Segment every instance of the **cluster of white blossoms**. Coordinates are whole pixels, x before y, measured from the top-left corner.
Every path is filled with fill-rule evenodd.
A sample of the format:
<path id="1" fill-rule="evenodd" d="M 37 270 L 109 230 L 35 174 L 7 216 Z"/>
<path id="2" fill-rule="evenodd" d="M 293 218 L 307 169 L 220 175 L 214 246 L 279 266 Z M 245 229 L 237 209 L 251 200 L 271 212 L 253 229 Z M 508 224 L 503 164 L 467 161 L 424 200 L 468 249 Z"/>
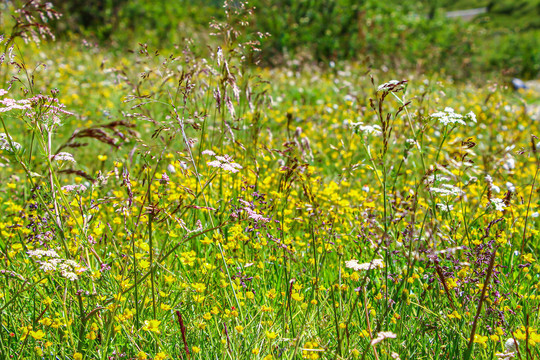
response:
<path id="1" fill-rule="evenodd" d="M 40 266 L 39 269 L 46 273 L 50 273 L 59 272 L 61 276 L 71 281 L 77 280 L 80 274 L 87 270 L 87 269 L 73 260 L 62 259 L 55 250 L 41 250 L 32 250 L 27 252 L 28 256 L 38 259 L 37 262 Z"/>
<path id="2" fill-rule="evenodd" d="M 31 250 L 27 252 L 28 255 L 35 258 L 40 259 L 43 257 L 59 258 L 57 257 L 59 257 L 58 253 L 54 250 L 44 250 L 38 249 L 36 250 Z"/>
<path id="3" fill-rule="evenodd" d="M 219 156 L 221 155 L 216 155 L 213 151 L 209 150 L 204 150 L 201 154 L 213 156 L 215 160 L 207 162 L 208 166 L 220 168 L 227 171 L 234 173 L 238 172 L 238 171 L 244 167 L 234 162 L 231 156 L 227 155 Z"/>
<path id="4" fill-rule="evenodd" d="M 446 196 L 444 197 L 453 196 L 457 196 L 462 195 L 465 193 L 460 188 L 450 184 L 441 184 L 440 187 L 432 187 L 428 190 L 435 193 L 437 193 L 441 196 Z"/>
<path id="5" fill-rule="evenodd" d="M 357 123 L 359 124 L 354 124 L 357 126 L 358 130 L 368 135 L 372 134 L 377 135 L 378 135 L 382 134 L 382 130 L 380 126 L 378 125 L 364 125 L 361 123 Z"/>
<path id="6" fill-rule="evenodd" d="M 350 260 L 345 262 L 346 267 L 352 269 L 356 271 L 367 270 L 369 270 L 377 268 L 384 268 L 385 265 L 384 260 L 380 259 L 374 259 L 374 260 L 368 263 L 361 263 L 363 264 L 358 263 L 358 260 Z"/>
<path id="7" fill-rule="evenodd" d="M 430 118 L 437 119 L 442 125 L 456 124 L 467 125 L 466 121 L 470 121 L 474 123 L 477 121 L 476 116 L 473 112 L 469 112 L 468 114 L 464 115 L 459 114 L 455 112 L 453 108 L 447 107 L 442 111 L 431 114 Z"/>
<path id="8" fill-rule="evenodd" d="M 499 193 L 500 193 L 500 187 L 494 185 L 492 177 L 490 175 L 486 175 L 485 179 L 487 183 L 489 188 L 492 192 Z"/>
<path id="9" fill-rule="evenodd" d="M 76 163 L 76 161 L 73 156 L 72 154 L 65 152 L 61 152 L 57 154 L 51 156 L 51 160 L 53 160 L 57 162 L 67 162 Z"/>
<path id="10" fill-rule="evenodd" d="M 436 204 L 439 209 L 444 212 L 449 212 L 453 210 L 454 209 L 453 205 L 449 204 L 438 203 Z"/>
<path id="11" fill-rule="evenodd" d="M 496 198 L 492 198 L 490 201 L 491 203 L 497 211 L 501 211 L 502 212 L 506 208 L 506 204 L 505 204 L 503 199 Z"/>
<path id="12" fill-rule="evenodd" d="M 503 199 L 497 198 L 491 198 L 489 203 L 488 204 L 489 207 L 490 205 L 494 207 L 496 211 L 504 211 L 504 210 L 507 206 L 504 201 Z M 488 187 L 492 192 L 498 193 L 501 191 L 499 187 L 494 184 L 493 181 L 492 177 L 490 175 L 486 175 L 485 179 Z M 515 187 L 513 190 L 508 185 L 510 183 L 507 183 L 507 188 L 511 191 L 515 191 Z"/>
<path id="13" fill-rule="evenodd" d="M 16 100 L 9 98 L 2 98 L 4 99 L 0 99 L 0 105 L 2 105 L 0 108 L 0 113 L 6 112 L 14 110 L 27 110 L 31 108 L 31 101 L 27 99 L 20 100 Z M 4 96 L 9 92 L 4 89 L 0 89 L 0 96 Z"/>
<path id="14" fill-rule="evenodd" d="M 21 149 L 21 145 L 18 143 L 13 141 L 11 137 L 11 136 L 8 135 L 4 133 L 0 133 L 0 150 L 3 150 L 13 152 L 19 151 Z"/>
<path id="15" fill-rule="evenodd" d="M 397 337 L 397 335 L 395 333 L 391 332 L 380 332 L 376 335 L 378 336 L 372 340 L 371 343 L 372 346 L 386 339 L 392 339 Z"/>
<path id="16" fill-rule="evenodd" d="M 449 177 L 443 176 L 439 174 L 432 174 L 434 175 L 430 175 L 426 176 L 425 181 L 424 179 L 424 184 L 431 184 L 437 182 L 448 181 L 452 180 Z"/>

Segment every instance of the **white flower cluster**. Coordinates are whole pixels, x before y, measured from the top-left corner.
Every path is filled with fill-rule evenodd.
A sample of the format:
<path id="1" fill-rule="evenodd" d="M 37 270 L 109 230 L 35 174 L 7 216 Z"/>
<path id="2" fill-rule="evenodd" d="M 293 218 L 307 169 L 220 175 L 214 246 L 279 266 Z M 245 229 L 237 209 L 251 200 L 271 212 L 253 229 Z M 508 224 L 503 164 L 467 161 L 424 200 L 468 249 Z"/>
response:
<path id="1" fill-rule="evenodd" d="M 39 249 L 37 250 L 28 251 L 27 254 L 32 257 L 39 259 L 41 259 L 37 261 L 40 265 L 40 269 L 44 272 L 48 273 L 52 273 L 56 271 L 60 272 L 61 276 L 71 281 L 77 280 L 80 274 L 87 270 L 87 269 L 76 262 L 77 261 L 71 260 L 61 259 L 58 254 L 55 250 L 41 250 Z M 42 258 L 48 258 L 42 262 L 41 260 Z"/>
<path id="2" fill-rule="evenodd" d="M 434 183 L 438 181 L 447 181 L 451 180 L 450 178 L 438 174 L 434 174 L 426 177 L 424 181 L 424 184 L 429 184 Z"/>
<path id="3" fill-rule="evenodd" d="M 467 125 L 466 120 L 476 123 L 476 115 L 472 112 L 467 113 L 469 114 L 463 115 L 459 114 L 455 112 L 453 108 L 447 107 L 442 111 L 431 114 L 431 118 L 437 119 L 440 123 L 444 125 L 455 124 Z"/>
<path id="4" fill-rule="evenodd" d="M 504 161 L 502 168 L 508 171 L 514 170 L 516 165 L 516 163 L 514 157 L 510 154 L 506 154 L 503 160 L 501 161 Z"/>
<path id="5" fill-rule="evenodd" d="M 21 149 L 21 145 L 19 143 L 15 142 L 12 140 L 11 136 L 8 135 L 4 133 L 0 133 L 0 150 L 4 150 L 13 152 L 18 151 Z"/>
<path id="6" fill-rule="evenodd" d="M 359 125 L 358 128 L 361 131 L 369 135 L 370 134 L 379 135 L 382 133 L 381 128 L 379 125 Z"/>
<path id="7" fill-rule="evenodd" d="M 494 198 L 490 200 L 492 205 L 494 206 L 497 211 L 504 211 L 505 207 L 506 209 L 506 204 L 505 204 L 503 199 L 495 198 Z"/>
<path id="8" fill-rule="evenodd" d="M 376 135 L 380 135 L 382 132 L 381 126 L 377 125 L 364 125 L 364 123 L 360 121 L 355 123 L 356 122 L 347 121 L 351 128 L 355 129 L 368 135 L 372 134 Z"/>
<path id="9" fill-rule="evenodd" d="M 216 159 L 207 163 L 208 166 L 220 168 L 226 171 L 234 173 L 238 172 L 238 171 L 244 167 L 232 161 L 232 157 L 228 155 L 221 156 L 216 154 L 210 150 L 206 150 L 201 153 L 203 154 L 212 156 Z"/>
<path id="10" fill-rule="evenodd" d="M 449 205 L 441 203 L 437 203 L 437 207 L 442 211 L 445 212 L 449 212 L 453 210 L 453 205 L 449 204 Z"/>
<path id="11" fill-rule="evenodd" d="M 491 176 L 490 175 L 486 175 L 485 179 L 487 183 L 490 190 L 496 193 L 500 193 L 500 188 L 497 186 L 493 184 L 493 180 Z"/>
<path id="12" fill-rule="evenodd" d="M 69 162 L 76 163 L 76 161 L 73 156 L 72 154 L 65 152 L 61 152 L 57 154 L 52 156 L 51 155 L 51 160 L 53 160 L 57 162 Z"/>
<path id="13" fill-rule="evenodd" d="M 4 98 L 6 99 L 0 99 L 0 104 L 4 106 L 0 108 L 0 113 L 15 110 L 26 110 L 31 108 L 31 103 L 30 101 L 25 99 L 21 100 L 16 100 L 8 98 Z M 0 89 L 0 95 L 3 90 L 3 95 L 4 95 L 8 92 L 4 91 L 6 90 Z"/>
<path id="14" fill-rule="evenodd" d="M 38 249 L 36 250 L 31 250 L 27 252 L 28 255 L 32 257 L 34 257 L 40 259 L 43 257 L 47 257 L 58 258 L 59 256 L 55 250 L 44 250 Z"/>
<path id="15" fill-rule="evenodd" d="M 375 345 L 380 342 L 386 339 L 393 339 L 397 337 L 397 336 L 395 333 L 391 332 L 379 332 L 376 337 L 371 342 L 371 346 Z"/>
<path id="16" fill-rule="evenodd" d="M 358 260 L 350 260 L 345 262 L 346 267 L 357 271 L 364 270 L 369 270 L 377 268 L 384 268 L 385 265 L 384 260 L 380 259 L 374 259 L 374 260 L 368 263 L 361 263 L 363 264 L 358 263 Z"/>
<path id="17" fill-rule="evenodd" d="M 445 197 L 452 196 L 456 196 L 463 195 L 464 193 L 460 188 L 449 184 L 441 184 L 441 187 L 437 188 L 432 186 L 429 190 L 429 191 L 440 194 L 442 196 L 447 196 Z"/>

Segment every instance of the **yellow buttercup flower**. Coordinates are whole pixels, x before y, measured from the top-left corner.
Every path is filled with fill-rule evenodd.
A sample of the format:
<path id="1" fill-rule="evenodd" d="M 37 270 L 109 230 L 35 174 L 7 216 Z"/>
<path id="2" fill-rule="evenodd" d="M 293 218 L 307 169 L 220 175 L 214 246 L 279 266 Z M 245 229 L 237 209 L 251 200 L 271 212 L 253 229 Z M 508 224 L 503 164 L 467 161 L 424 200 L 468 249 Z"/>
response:
<path id="1" fill-rule="evenodd" d="M 159 326 L 161 323 L 161 321 L 155 320 L 146 320 L 142 329 L 149 332 L 153 332 L 157 334 L 160 334 Z"/>

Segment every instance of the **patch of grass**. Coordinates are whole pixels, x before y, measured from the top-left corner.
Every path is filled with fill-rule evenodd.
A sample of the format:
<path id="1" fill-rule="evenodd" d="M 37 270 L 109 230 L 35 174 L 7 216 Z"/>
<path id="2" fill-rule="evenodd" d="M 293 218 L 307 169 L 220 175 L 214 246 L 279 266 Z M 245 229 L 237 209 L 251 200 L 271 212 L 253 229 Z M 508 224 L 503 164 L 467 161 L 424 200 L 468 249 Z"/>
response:
<path id="1" fill-rule="evenodd" d="M 457 83 L 442 74 L 404 76 L 397 69 L 371 70 L 364 64 L 337 61 L 332 68 L 287 66 L 272 68 L 248 66 L 257 49 L 250 32 L 250 10 L 232 6 L 225 21 L 215 23 L 215 44 L 204 58 L 189 41 L 173 50 L 155 50 L 142 42 L 137 50 L 123 53 L 78 42 L 25 43 L 19 36 L 39 30 L 44 9 L 32 2 L 29 17 L 11 17 L 3 41 L 5 60 L 0 68 L 0 164 L 0 358 L 53 359 L 418 359 L 493 358 L 496 353 L 530 359 L 539 357 L 538 241 L 540 202 L 537 191 L 539 166 L 535 121 L 529 106 L 539 94 L 513 91 L 493 80 Z"/>

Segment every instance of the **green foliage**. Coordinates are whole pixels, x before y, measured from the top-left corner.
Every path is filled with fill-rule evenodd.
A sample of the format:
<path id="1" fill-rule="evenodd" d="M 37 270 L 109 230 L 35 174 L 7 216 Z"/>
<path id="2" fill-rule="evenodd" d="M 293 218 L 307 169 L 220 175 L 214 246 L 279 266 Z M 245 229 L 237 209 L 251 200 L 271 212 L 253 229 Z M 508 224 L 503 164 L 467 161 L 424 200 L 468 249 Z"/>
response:
<path id="1" fill-rule="evenodd" d="M 105 0 L 94 0 L 90 1 L 76 0 L 66 2 L 56 0 L 56 6 L 64 15 L 65 20 L 57 25 L 59 31 L 65 33 L 70 32 L 79 33 L 105 43 L 121 44 L 125 45 L 126 41 L 149 42 L 157 46 L 164 42 L 169 44 L 178 42 L 184 38 L 194 36 L 196 32 L 204 32 L 203 27 L 207 29 L 208 21 L 213 17 L 219 17 L 221 13 L 216 0 L 204 0 L 195 4 L 189 0 L 165 1 L 139 0 L 133 1 L 121 0 L 117 1 Z M 142 33 L 145 39 L 138 38 Z"/>
<path id="2" fill-rule="evenodd" d="M 364 8 L 373 30 L 364 33 L 364 53 L 376 54 L 376 61 L 397 64 L 383 72 L 355 62 L 337 62 L 334 69 L 316 66 L 268 68 L 247 66 L 256 38 L 247 25 L 250 9 L 229 9 L 225 21 L 214 23 L 215 41 L 204 58 L 164 41 L 159 50 L 142 43 L 137 52 L 115 53 L 111 47 L 90 47 L 78 41 L 45 42 L 46 23 L 56 15 L 32 1 L 23 16 L 2 13 L 0 63 L 0 213 L 0 359 L 134 360 L 201 359 L 291 360 L 476 359 L 540 357 L 540 263 L 539 143 L 536 136 L 540 91 L 514 91 L 492 83 L 487 86 L 449 80 L 436 75 L 402 77 L 398 72 L 421 57 L 432 59 L 426 70 L 445 65 L 451 72 L 468 67 L 450 66 L 450 59 L 486 50 L 486 57 L 503 50 L 509 55 L 494 61 L 517 67 L 531 66 L 535 61 L 517 56 L 532 50 L 525 43 L 512 53 L 511 43 L 452 49 L 446 45 L 467 40 L 467 34 L 435 13 L 431 19 L 415 15 L 412 8 L 372 4 Z M 148 5 L 149 17 L 168 17 L 167 10 Z M 117 12 L 120 19 L 133 18 L 140 9 L 128 16 L 126 6 Z M 164 31 L 175 32 L 164 24 L 155 24 Z M 110 38 L 130 38 L 115 31 Z M 132 26 L 118 22 L 116 28 Z"/>
<path id="3" fill-rule="evenodd" d="M 262 31 L 268 32 L 273 36 L 265 42 L 265 49 L 270 56 L 269 63 L 275 63 L 283 53 L 309 49 L 317 60 L 354 57 L 361 46 L 362 40 L 361 25 L 364 1 L 350 0 L 280 0 L 276 1 L 270 0 L 256 0 L 254 3 L 256 7 L 256 20 L 254 26 Z M 278 59 L 274 58 L 278 54 Z"/>
<path id="4" fill-rule="evenodd" d="M 506 33 L 501 33 L 488 37 L 478 51 L 485 57 L 486 65 L 493 69 L 500 68 L 506 69 L 510 74 L 527 78 L 535 78 L 540 72 L 540 30 L 536 30 L 524 33 L 516 33 L 512 32 Z"/>
<path id="5" fill-rule="evenodd" d="M 252 0 L 251 5 L 255 7 L 255 17 L 251 25 L 254 30 L 272 34 L 262 44 L 262 58 L 264 63 L 274 66 L 295 58 L 296 62 L 312 61 L 325 63 L 347 59 L 365 61 L 372 67 L 395 67 L 443 73 L 459 78 L 469 78 L 473 72 L 502 72 L 533 79 L 538 73 L 540 53 L 538 43 L 540 0 L 517 1 L 483 1 L 451 3 L 447 1 L 428 1 L 322 0 Z M 67 2 L 57 0 L 57 5 L 65 14 L 66 21 L 58 24 L 59 30 L 81 33 L 98 40 L 122 46 L 145 42 L 160 49 L 169 44 L 179 44 L 186 38 L 195 38 L 199 51 L 204 50 L 209 41 L 208 21 L 222 14 L 220 0 L 206 0 L 196 3 L 186 0 L 172 2 L 144 0 L 124 1 L 97 0 L 89 1 L 76 0 Z M 490 11 L 471 22 L 445 18 L 445 11 L 484 6 Z"/>

